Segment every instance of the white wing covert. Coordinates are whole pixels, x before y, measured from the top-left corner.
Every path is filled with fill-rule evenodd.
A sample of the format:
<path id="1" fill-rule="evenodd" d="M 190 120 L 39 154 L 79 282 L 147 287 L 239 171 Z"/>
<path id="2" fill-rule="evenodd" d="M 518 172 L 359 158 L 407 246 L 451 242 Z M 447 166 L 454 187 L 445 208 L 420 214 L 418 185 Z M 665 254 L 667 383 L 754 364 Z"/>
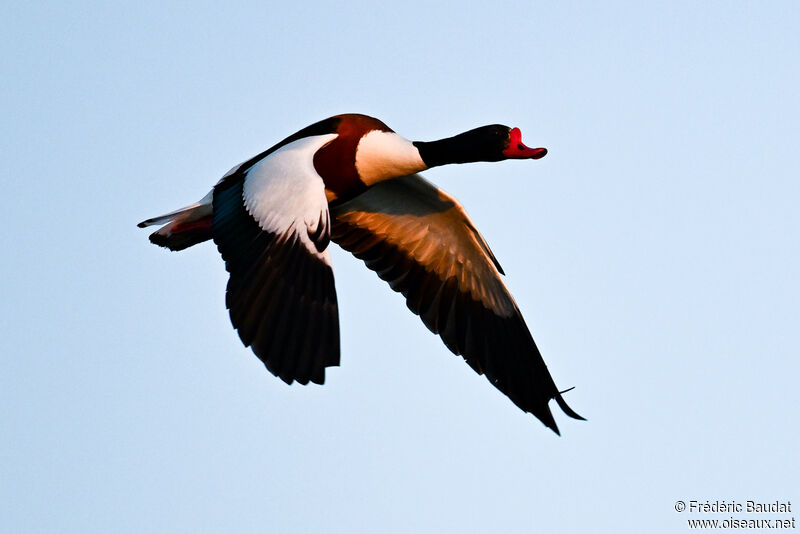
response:
<path id="1" fill-rule="evenodd" d="M 226 296 L 226 302 L 232 322 L 245 346 L 250 346 L 271 372 L 286 382 L 324 383 L 324 367 L 339 365 L 339 335 L 337 302 L 328 246 L 330 238 L 330 221 L 323 182 L 313 167 L 313 154 L 322 146 L 334 138 L 335 133 L 303 138 L 290 143 L 256 161 L 242 165 L 214 188 L 213 236 L 230 274 Z"/>

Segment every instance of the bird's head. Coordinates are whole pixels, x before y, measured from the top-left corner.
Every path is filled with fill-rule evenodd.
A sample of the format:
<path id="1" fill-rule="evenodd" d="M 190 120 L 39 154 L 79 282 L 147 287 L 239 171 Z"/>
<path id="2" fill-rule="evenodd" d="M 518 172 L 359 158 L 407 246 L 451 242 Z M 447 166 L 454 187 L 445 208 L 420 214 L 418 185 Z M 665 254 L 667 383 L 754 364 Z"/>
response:
<path id="1" fill-rule="evenodd" d="M 494 162 L 509 159 L 540 159 L 548 153 L 546 148 L 529 148 L 523 143 L 520 129 L 497 124 L 476 128 L 449 138 L 431 142 L 414 142 L 422 158 L 429 167 L 453 163 L 488 162 Z"/>

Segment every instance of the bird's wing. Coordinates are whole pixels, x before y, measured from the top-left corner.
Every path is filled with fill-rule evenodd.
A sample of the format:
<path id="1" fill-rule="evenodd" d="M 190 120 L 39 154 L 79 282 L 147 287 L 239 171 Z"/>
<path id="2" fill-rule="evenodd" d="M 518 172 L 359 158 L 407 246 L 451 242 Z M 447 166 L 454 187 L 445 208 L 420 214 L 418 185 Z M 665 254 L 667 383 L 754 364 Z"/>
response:
<path id="1" fill-rule="evenodd" d="M 581 418 L 564 403 L 517 306 L 501 278 L 501 269 L 486 243 L 457 201 L 418 175 L 412 175 L 379 183 L 353 199 L 330 206 L 333 218 L 332 240 L 362 260 L 396 291 L 403 294 L 410 310 L 419 316 L 428 328 L 439 335 L 451 351 L 462 356 L 475 371 L 484 376 L 523 410 L 531 413 L 556 432 L 557 426 L 548 405 L 553 397 L 570 417 Z"/>
<path id="2" fill-rule="evenodd" d="M 213 201 L 214 216 L 212 234 L 230 274 L 225 300 L 232 322 L 245 346 L 250 346 L 271 372 L 286 382 L 323 383 L 325 367 L 339 364 L 339 335 L 337 302 L 328 246 L 330 238 L 330 218 L 322 180 L 313 168 L 313 154 L 336 135 L 328 134 L 303 138 L 287 144 L 258 161 L 237 169 L 215 187 Z"/>

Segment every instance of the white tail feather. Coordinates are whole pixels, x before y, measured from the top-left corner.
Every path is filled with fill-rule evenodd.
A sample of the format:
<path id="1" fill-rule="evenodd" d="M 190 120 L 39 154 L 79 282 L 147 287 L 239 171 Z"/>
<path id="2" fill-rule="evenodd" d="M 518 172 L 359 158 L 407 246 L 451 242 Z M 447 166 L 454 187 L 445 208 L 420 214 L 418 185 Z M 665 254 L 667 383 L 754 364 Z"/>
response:
<path id="1" fill-rule="evenodd" d="M 137 226 L 141 228 L 154 225 L 163 224 L 178 219 L 180 215 L 187 214 L 187 218 L 200 218 L 211 214 L 212 210 L 213 190 L 197 202 L 169 213 L 142 221 Z M 196 213 L 189 213 L 196 211 Z"/>
<path id="2" fill-rule="evenodd" d="M 175 250 L 180 250 L 211 238 L 210 230 L 211 218 L 213 214 L 213 190 L 198 202 L 163 215 L 145 220 L 137 225 L 141 228 L 154 225 L 164 225 L 150 236 L 150 241 L 155 244 Z"/>

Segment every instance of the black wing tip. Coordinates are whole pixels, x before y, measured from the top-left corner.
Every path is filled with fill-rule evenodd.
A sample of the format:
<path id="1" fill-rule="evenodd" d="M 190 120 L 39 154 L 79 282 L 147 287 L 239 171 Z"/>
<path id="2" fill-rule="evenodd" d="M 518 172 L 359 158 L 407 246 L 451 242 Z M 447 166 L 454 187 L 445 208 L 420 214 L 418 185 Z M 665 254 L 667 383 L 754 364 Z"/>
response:
<path id="1" fill-rule="evenodd" d="M 559 429 L 557 425 L 553 420 L 552 424 L 546 423 L 544 423 L 546 427 L 550 428 L 557 436 L 561 437 L 561 434 Z"/>
<path id="2" fill-rule="evenodd" d="M 579 420 L 586 421 L 586 419 L 573 410 L 566 402 L 561 395 L 575 388 L 573 387 L 562 391 L 558 392 L 554 398 L 561 409 L 566 415 L 574 419 Z"/>
<path id="3" fill-rule="evenodd" d="M 541 421 L 545 426 L 553 431 L 556 435 L 561 436 L 561 434 L 554 417 L 548 405 L 546 403 L 543 408 L 532 412 L 531 413 Z M 573 419 L 585 421 L 586 419 L 574 411 L 566 402 L 562 397 L 562 393 L 565 393 L 575 388 L 570 388 L 556 393 L 554 397 L 558 405 L 565 414 Z"/>
<path id="4" fill-rule="evenodd" d="M 261 356 L 252 345 L 245 345 L 245 347 L 249 347 L 262 363 L 267 370 L 274 376 L 278 378 L 286 384 L 290 386 L 296 383 L 305 386 L 311 384 L 324 385 L 326 378 L 326 369 L 333 367 L 338 367 L 340 363 L 326 363 L 322 368 L 315 371 L 309 376 L 297 376 L 291 372 L 282 371 L 278 369 L 272 361 Z"/>
<path id="5" fill-rule="evenodd" d="M 560 431 L 549 407 L 546 403 L 542 409 L 535 410 L 530 412 L 538 419 L 548 428 L 552 430 L 556 435 L 561 436 Z"/>
<path id="6" fill-rule="evenodd" d="M 139 228 L 144 228 L 148 226 L 147 223 L 147 221 L 143 221 L 137 224 L 138 229 Z"/>

